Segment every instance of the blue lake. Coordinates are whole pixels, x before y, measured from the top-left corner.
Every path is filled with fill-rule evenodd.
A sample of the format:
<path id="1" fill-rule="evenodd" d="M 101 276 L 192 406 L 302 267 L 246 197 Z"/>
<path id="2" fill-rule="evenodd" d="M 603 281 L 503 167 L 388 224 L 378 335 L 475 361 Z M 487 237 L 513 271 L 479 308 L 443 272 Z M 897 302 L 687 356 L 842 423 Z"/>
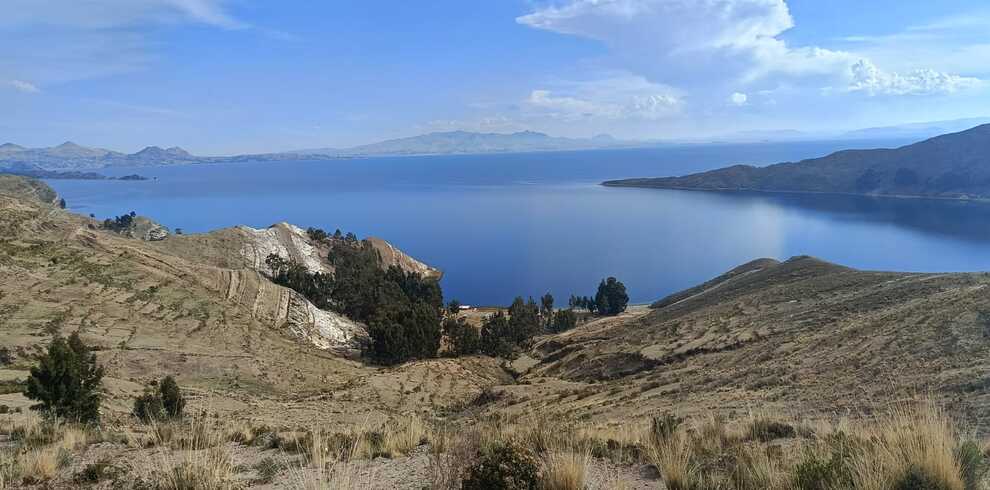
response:
<path id="1" fill-rule="evenodd" d="M 700 145 L 643 149 L 488 155 L 378 158 L 309 162 L 246 163 L 107 170 L 110 175 L 138 173 L 155 179 L 147 181 L 49 181 L 74 211 L 103 218 L 134 211 L 189 233 L 242 224 L 261 228 L 280 221 L 385 238 L 416 257 L 444 270 L 444 296 L 470 304 L 507 304 L 515 295 L 539 295 L 548 291 L 564 302 L 570 293 L 591 295 L 600 279 L 613 274 L 625 283 L 634 302 L 647 302 L 708 279 L 732 267 L 758 257 L 786 258 L 804 253 L 853 267 L 882 270 L 925 271 L 990 270 L 990 203 L 816 195 L 719 193 L 601 187 L 599 181 L 627 177 L 678 175 L 738 163 L 766 164 L 818 156 L 843 148 L 893 146 L 905 143 L 865 141 L 735 145 Z"/>

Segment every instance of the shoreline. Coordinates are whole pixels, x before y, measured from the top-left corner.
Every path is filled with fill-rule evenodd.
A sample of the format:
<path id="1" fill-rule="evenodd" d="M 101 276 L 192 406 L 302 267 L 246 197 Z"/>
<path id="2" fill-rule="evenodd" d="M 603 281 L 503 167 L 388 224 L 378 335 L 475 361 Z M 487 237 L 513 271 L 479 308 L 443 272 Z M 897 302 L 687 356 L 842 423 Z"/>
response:
<path id="1" fill-rule="evenodd" d="M 829 191 L 772 190 L 741 188 L 706 188 L 675 186 L 660 186 L 625 184 L 619 183 L 622 181 L 606 181 L 598 184 L 603 187 L 669 190 L 736 193 L 743 193 L 747 192 L 769 194 L 794 194 L 817 195 L 851 196 L 875 198 L 910 199 L 987 203 L 990 202 L 990 197 L 957 197 L 899 194 L 873 194 L 849 192 Z"/>

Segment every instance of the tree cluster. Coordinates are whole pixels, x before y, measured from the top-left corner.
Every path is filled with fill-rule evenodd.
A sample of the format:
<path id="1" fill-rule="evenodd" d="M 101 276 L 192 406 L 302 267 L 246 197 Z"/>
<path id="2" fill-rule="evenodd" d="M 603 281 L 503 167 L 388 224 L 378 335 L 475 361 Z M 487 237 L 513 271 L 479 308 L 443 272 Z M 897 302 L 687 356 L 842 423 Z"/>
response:
<path id="1" fill-rule="evenodd" d="M 129 230 L 137 213 L 132 210 L 130 213 L 118 216 L 112 219 L 110 218 L 105 219 L 103 223 L 103 228 L 118 233 Z"/>
<path id="2" fill-rule="evenodd" d="M 616 315 L 625 311 L 628 304 L 629 298 L 624 284 L 613 277 L 610 277 L 601 281 L 594 297 L 570 295 L 569 304 L 571 308 L 582 308 L 586 309 L 590 312 L 609 316 Z"/>
<path id="3" fill-rule="evenodd" d="M 311 273 L 302 265 L 271 254 L 266 261 L 272 271 L 272 281 L 300 292 L 319 308 L 335 311 L 367 325 L 371 341 L 366 353 L 374 359 L 385 364 L 396 364 L 412 359 L 435 357 L 440 344 L 443 301 L 441 288 L 436 280 L 394 266 L 384 269 L 379 254 L 370 243 L 358 241 L 352 233 L 344 235 L 338 231 L 332 237 L 321 230 L 309 229 L 310 237 L 332 246 L 327 260 L 334 266 L 334 274 Z"/>

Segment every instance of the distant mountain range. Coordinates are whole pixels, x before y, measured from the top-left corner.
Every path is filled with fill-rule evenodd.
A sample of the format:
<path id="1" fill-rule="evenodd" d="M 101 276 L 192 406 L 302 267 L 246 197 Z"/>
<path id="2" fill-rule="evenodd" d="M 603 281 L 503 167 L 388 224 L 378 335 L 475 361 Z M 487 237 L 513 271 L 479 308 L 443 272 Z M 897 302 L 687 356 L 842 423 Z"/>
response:
<path id="1" fill-rule="evenodd" d="M 555 137 L 539 132 L 525 131 L 508 134 L 494 133 L 479 133 L 463 131 L 437 132 L 417 136 L 388 140 L 376 143 L 343 149 L 326 148 L 302 150 L 294 152 L 304 154 L 319 154 L 343 156 L 414 155 L 487 153 L 593 149 L 618 147 L 639 146 L 641 142 L 620 141 L 608 135 L 601 135 L 591 138 L 577 138 Z"/>
<path id="2" fill-rule="evenodd" d="M 280 153 L 215 157 L 196 156 L 178 147 L 164 149 L 156 146 L 149 146 L 135 153 L 130 154 L 103 149 L 86 147 L 71 142 L 67 142 L 57 146 L 45 148 L 28 148 L 10 143 L 0 145 L 0 169 L 16 170 L 25 175 L 32 171 L 50 171 L 67 172 L 89 170 L 108 167 L 131 167 L 240 161 L 257 161 L 298 160 L 304 156 L 294 153 Z M 331 158 L 325 155 L 307 155 L 306 158 L 319 159 Z"/>
<path id="3" fill-rule="evenodd" d="M 22 172 L 39 171 L 78 171 L 109 167 L 127 167 L 248 161 L 275 161 L 309 159 L 328 159 L 396 155 L 460 154 L 592 149 L 635 146 L 635 143 L 619 141 L 607 135 L 586 139 L 554 137 L 541 133 L 529 131 L 506 134 L 455 131 L 428 134 L 342 149 L 324 148 L 275 153 L 228 156 L 196 156 L 178 147 L 164 149 L 156 146 L 149 146 L 138 152 L 129 154 L 98 148 L 85 147 L 71 142 L 48 148 L 28 148 L 10 143 L 0 145 L 0 169 L 18 169 Z"/>
<path id="4" fill-rule="evenodd" d="M 23 172 L 57 171 L 63 172 L 92 170 L 107 167 L 128 167 L 229 162 L 311 160 L 384 156 L 463 154 L 581 150 L 617 148 L 650 147 L 676 142 L 655 140 L 649 141 L 620 140 L 608 135 L 601 135 L 590 138 L 557 137 L 534 131 L 525 131 L 505 134 L 450 131 L 389 140 L 347 148 L 317 148 L 285 152 L 228 156 L 196 156 L 178 147 L 165 148 L 150 146 L 130 154 L 100 148 L 85 147 L 71 142 L 48 148 L 28 148 L 10 143 L 0 145 L 0 169 L 18 168 Z M 779 142 L 832 139 L 920 139 L 973 126 L 979 123 L 990 122 L 990 118 L 909 124 L 898 126 L 865 129 L 843 133 L 809 133 L 793 130 L 760 130 L 736 132 L 717 139 L 684 140 L 680 143 L 743 142 Z"/>
<path id="5" fill-rule="evenodd" d="M 625 179 L 605 182 L 606 186 L 615 186 L 707 190 L 840 193 L 957 198 L 990 198 L 990 123 L 964 131 L 940 136 L 896 149 L 847 150 L 819 158 L 760 167 L 740 165 L 679 177 Z"/>

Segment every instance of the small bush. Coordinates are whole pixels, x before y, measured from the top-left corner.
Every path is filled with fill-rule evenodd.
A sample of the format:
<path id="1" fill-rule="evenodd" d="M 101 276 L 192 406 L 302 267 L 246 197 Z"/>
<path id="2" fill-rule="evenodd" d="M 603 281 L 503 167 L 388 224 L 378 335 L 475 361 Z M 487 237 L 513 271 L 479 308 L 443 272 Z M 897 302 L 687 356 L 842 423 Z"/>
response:
<path id="1" fill-rule="evenodd" d="M 966 486 L 967 490 L 975 490 L 979 488 L 989 469 L 982 450 L 978 444 L 970 440 L 968 440 L 959 445 L 955 453 L 955 457 L 962 472 L 962 476 Z"/>
<path id="2" fill-rule="evenodd" d="M 118 472 L 117 468 L 113 466 L 109 460 L 104 459 L 97 462 L 86 465 L 83 470 L 75 475 L 74 480 L 77 483 L 96 483 L 105 480 L 115 478 Z"/>
<path id="3" fill-rule="evenodd" d="M 162 403 L 161 396 L 147 389 L 143 394 L 134 401 L 132 413 L 135 417 L 144 422 L 150 422 L 165 419 L 165 412 Z"/>
<path id="4" fill-rule="evenodd" d="M 915 466 L 911 466 L 904 474 L 893 483 L 892 490 L 953 490 L 950 486 L 946 485 L 944 481 L 930 474 L 922 468 Z"/>
<path id="5" fill-rule="evenodd" d="M 273 481 L 276 476 L 287 469 L 287 465 L 283 462 L 269 456 L 256 463 L 253 468 L 258 474 L 257 483 L 269 483 Z"/>
<path id="6" fill-rule="evenodd" d="M 156 389 L 146 389 L 144 393 L 134 401 L 132 415 L 145 422 L 169 419 L 177 419 L 182 417 L 186 402 L 178 386 L 173 377 L 168 376 L 158 383 Z"/>
<path id="7" fill-rule="evenodd" d="M 776 439 L 787 438 L 791 438 L 796 435 L 796 431 L 793 426 L 785 423 L 763 419 L 757 419 L 752 421 L 749 430 L 750 439 L 764 442 L 768 442 Z"/>
<path id="8" fill-rule="evenodd" d="M 535 490 L 539 488 L 539 471 L 538 463 L 528 451 L 523 448 L 513 444 L 499 442 L 481 452 L 479 459 L 473 466 L 468 469 L 467 476 L 462 483 L 462 490 Z"/>

